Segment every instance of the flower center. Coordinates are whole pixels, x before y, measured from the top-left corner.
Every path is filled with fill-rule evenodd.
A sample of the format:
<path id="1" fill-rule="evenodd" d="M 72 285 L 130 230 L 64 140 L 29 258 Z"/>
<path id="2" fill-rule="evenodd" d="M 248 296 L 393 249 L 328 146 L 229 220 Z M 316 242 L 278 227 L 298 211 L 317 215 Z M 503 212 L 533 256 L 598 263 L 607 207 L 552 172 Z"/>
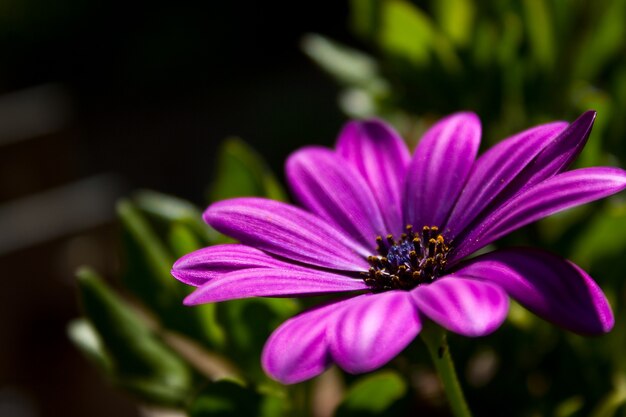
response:
<path id="1" fill-rule="evenodd" d="M 385 239 L 380 236 L 376 237 L 378 255 L 369 256 L 368 261 L 370 265 L 369 271 L 361 273 L 366 284 L 376 291 L 382 291 L 397 289 L 409 290 L 421 284 L 432 282 L 443 274 L 446 264 L 446 259 L 450 248 L 446 243 L 437 226 L 424 226 L 420 232 L 415 232 L 411 225 L 406 225 L 406 232 L 401 235 L 399 240 L 395 240 L 392 234 L 387 235 Z"/>

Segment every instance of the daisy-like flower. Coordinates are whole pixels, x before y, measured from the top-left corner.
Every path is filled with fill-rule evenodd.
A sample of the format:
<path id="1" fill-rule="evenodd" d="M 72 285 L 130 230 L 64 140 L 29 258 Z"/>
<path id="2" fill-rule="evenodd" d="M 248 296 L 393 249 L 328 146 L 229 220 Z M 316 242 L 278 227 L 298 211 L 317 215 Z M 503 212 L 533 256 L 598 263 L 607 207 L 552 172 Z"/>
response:
<path id="1" fill-rule="evenodd" d="M 488 335 L 501 325 L 508 312 L 509 296 L 545 320 L 580 334 L 600 334 L 610 330 L 615 321 L 602 290 L 581 268 L 558 256 L 533 248 L 500 249 L 467 260 L 468 255 L 518 228 L 559 211 L 611 195 L 626 188 L 626 172 L 618 168 L 598 167 L 566 171 L 588 139 L 596 113 L 586 112 L 571 124 L 556 122 L 534 127 L 502 141 L 477 158 L 482 126 L 476 114 L 462 112 L 444 118 L 424 134 L 412 157 L 404 141 L 385 123 L 375 120 L 349 122 L 340 134 L 335 149 L 308 146 L 292 154 L 286 164 L 287 181 L 301 207 L 261 198 L 238 198 L 214 203 L 203 214 L 207 224 L 241 242 L 204 248 L 178 260 L 171 273 L 182 282 L 198 287 L 184 302 L 189 305 L 250 297 L 290 297 L 340 293 L 339 298 L 289 319 L 273 332 L 263 351 L 262 364 L 268 374 L 282 383 L 295 383 L 317 376 L 333 363 L 353 374 L 376 370 L 401 352 L 419 333 L 425 320 L 431 320 L 449 331 L 468 336 Z"/>

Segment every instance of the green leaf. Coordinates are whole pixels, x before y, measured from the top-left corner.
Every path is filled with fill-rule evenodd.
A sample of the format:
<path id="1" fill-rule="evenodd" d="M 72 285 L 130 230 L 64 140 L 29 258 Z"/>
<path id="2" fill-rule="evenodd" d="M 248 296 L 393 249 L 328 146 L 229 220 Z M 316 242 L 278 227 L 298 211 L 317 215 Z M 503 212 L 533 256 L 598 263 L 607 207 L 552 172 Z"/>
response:
<path id="1" fill-rule="evenodd" d="M 209 200 L 214 201 L 245 196 L 258 196 L 267 197 L 274 200 L 286 201 L 286 195 L 282 187 L 259 154 L 239 138 L 230 138 L 225 140 L 218 152 L 216 178 L 209 190 Z"/>
<path id="2" fill-rule="evenodd" d="M 222 417 L 261 416 L 262 397 L 259 393 L 252 389 L 243 386 L 233 381 L 226 380 L 222 380 L 210 384 L 200 392 L 200 393 L 193 401 L 188 410 L 190 417 Z"/>
<path id="3" fill-rule="evenodd" d="M 343 401 L 337 410 L 335 416 L 339 417 L 362 416 L 397 415 L 397 411 L 392 408 L 407 392 L 407 387 L 406 383 L 402 377 L 393 371 L 381 371 L 361 378 L 349 388 Z"/>
<path id="4" fill-rule="evenodd" d="M 298 304 L 294 299 L 282 298 L 254 298 L 250 299 L 234 300 L 217 304 L 219 322 L 228 330 L 227 337 L 228 348 L 226 352 L 233 361 L 246 371 L 248 376 L 254 380 L 265 380 L 266 376 L 261 368 L 259 359 L 264 345 L 272 331 L 288 318 L 296 314 L 299 310 Z"/>
<path id="5" fill-rule="evenodd" d="M 418 9 L 408 2 L 399 0 L 391 0 L 384 2 L 383 11 L 383 15 L 381 31 L 379 41 L 384 50 L 390 54 L 404 57 L 416 64 L 423 66 L 429 63 L 431 59 L 430 52 L 434 45 L 434 29 L 429 17 Z"/>
<path id="6" fill-rule="evenodd" d="M 541 0 L 523 0 L 523 5 L 525 22 L 525 26 L 528 36 L 532 58 L 539 66 L 542 70 L 549 71 L 553 69 L 557 52 L 555 44 L 555 36 L 553 32 L 554 23 L 548 7 L 548 2 Z"/>
<path id="7" fill-rule="evenodd" d="M 590 23 L 587 33 L 580 45 L 574 65 L 574 75 L 575 79 L 590 81 L 595 78 L 612 59 L 621 54 L 625 44 L 626 32 L 626 2 L 619 0 L 606 0 L 595 6 L 591 10 L 599 13 L 596 19 L 588 19 Z"/>
<path id="8" fill-rule="evenodd" d="M 554 412 L 554 417 L 571 417 L 575 415 L 584 405 L 584 398 L 581 396 L 574 396 L 563 401 L 557 406 Z"/>
<path id="9" fill-rule="evenodd" d="M 183 224 L 196 234 L 202 241 L 203 245 L 213 244 L 223 238 L 218 232 L 208 226 L 202 219 L 202 212 L 193 204 L 185 200 L 165 194 L 149 190 L 142 190 L 134 193 L 132 200 L 136 207 L 143 212 L 158 219 L 167 224 L 175 222 Z"/>
<path id="10" fill-rule="evenodd" d="M 147 401 L 167 405 L 180 405 L 186 400 L 192 388 L 192 372 L 185 362 L 162 343 L 128 305 L 123 301 L 91 270 L 84 268 L 77 272 L 79 290 L 84 314 L 99 336 L 110 360 L 112 373 L 116 383 Z"/>
<path id="11" fill-rule="evenodd" d="M 198 237 L 193 233 L 189 227 L 181 223 L 175 222 L 170 225 L 170 227 L 168 236 L 169 246 L 176 257 L 181 257 L 186 254 L 196 251 L 204 246 L 198 239 Z"/>
<path id="12" fill-rule="evenodd" d="M 205 306 L 191 309 L 182 305 L 182 301 L 189 292 L 189 288 L 175 279 L 170 272 L 174 260 L 173 256 L 147 220 L 133 203 L 126 199 L 118 203 L 118 213 L 122 221 L 125 233 L 127 271 L 124 276 L 124 283 L 131 291 L 158 315 L 165 327 L 184 333 L 205 343 L 214 348 L 219 348 L 223 345 L 224 337 L 223 332 L 216 323 L 214 306 Z"/>
<path id="13" fill-rule="evenodd" d="M 377 32 L 380 24 L 380 16 L 381 2 L 378 0 L 350 0 L 350 24 L 353 31 L 359 36 L 365 39 L 371 39 L 375 38 Z"/>
<path id="14" fill-rule="evenodd" d="M 592 417 L 614 417 L 618 416 L 617 412 L 622 408 L 626 406 L 626 385 L 622 377 L 621 380 L 616 388 L 604 398 L 603 398 L 590 415 Z"/>
<path id="15" fill-rule="evenodd" d="M 154 300 L 150 304 L 155 305 L 159 309 L 171 304 L 172 295 L 178 293 L 178 285 L 171 275 L 170 270 L 174 260 L 148 222 L 142 215 L 134 204 L 128 200 L 121 200 L 117 205 L 117 211 L 126 232 L 139 251 L 138 257 L 142 260 L 149 273 L 147 277 L 143 274 L 135 274 L 127 279 L 129 288 L 141 290 L 136 292 L 149 300 Z M 131 255 L 128 260 L 132 261 L 136 258 Z"/>
<path id="16" fill-rule="evenodd" d="M 577 234 L 578 236 L 574 242 L 571 257 L 576 263 L 585 269 L 589 269 L 604 260 L 620 256 L 626 249 L 626 203 L 621 202 L 608 205 L 601 210 L 596 212 L 596 214 L 587 224 L 584 230 Z"/>
<path id="17" fill-rule="evenodd" d="M 381 29 L 379 35 L 379 45 L 390 55 L 404 59 L 419 67 L 427 67 L 431 62 L 431 55 L 437 56 L 444 69 L 451 73 L 458 72 L 461 66 L 461 62 L 456 54 L 452 45 L 444 35 L 438 32 L 431 18 L 425 13 L 407 1 L 401 0 L 388 0 L 383 3 Z"/>
<path id="18" fill-rule="evenodd" d="M 111 374 L 113 367 L 113 363 L 111 358 L 106 351 L 103 343 L 98 333 L 94 328 L 87 320 L 82 318 L 73 320 L 68 324 L 67 329 L 68 336 L 75 346 L 79 348 L 83 354 L 99 367 L 104 373 Z"/>
<path id="19" fill-rule="evenodd" d="M 302 49 L 311 59 L 325 71 L 332 76 L 340 83 L 349 87 L 357 87 L 368 91 L 374 94 L 383 94 L 387 92 L 389 88 L 387 82 L 380 77 L 378 65 L 374 59 L 364 53 L 348 47 L 317 34 L 307 34 L 302 41 Z"/>
<path id="20" fill-rule="evenodd" d="M 438 23 L 442 30 L 450 39 L 454 44 L 460 47 L 464 47 L 468 45 L 471 40 L 471 38 L 476 10 L 473 0 L 432 0 L 431 6 Z"/>

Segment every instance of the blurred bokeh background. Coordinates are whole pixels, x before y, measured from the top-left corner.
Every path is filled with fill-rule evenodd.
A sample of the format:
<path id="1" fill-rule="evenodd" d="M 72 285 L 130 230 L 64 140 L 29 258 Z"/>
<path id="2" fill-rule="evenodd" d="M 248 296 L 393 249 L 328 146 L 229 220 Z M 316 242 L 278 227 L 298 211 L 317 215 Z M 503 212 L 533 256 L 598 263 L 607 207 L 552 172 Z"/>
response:
<path id="1" fill-rule="evenodd" d="M 115 287 L 154 311 L 150 319 L 168 329 L 194 336 L 181 313 L 133 281 L 133 276 L 149 277 L 159 251 L 168 250 L 155 274 L 167 281 L 167 262 L 199 243 L 220 241 L 189 218 L 188 203 L 136 190 L 150 189 L 180 197 L 202 209 L 211 200 L 243 193 L 284 197 L 274 179 L 265 180 L 265 160 L 280 182 L 285 155 L 306 143 L 330 145 L 346 117 L 380 116 L 392 122 L 412 144 L 429 124 L 442 115 L 465 108 L 477 112 L 483 121 L 485 146 L 531 125 L 557 119 L 571 120 L 588 108 L 599 112 L 592 137 L 577 165 L 623 165 L 626 157 L 626 0 L 525 0 L 521 1 L 433 0 L 365 0 L 292 3 L 214 2 L 122 2 L 5 0 L 0 3 L 0 261 L 4 289 L 0 294 L 0 416 L 137 416 L 144 413 L 134 398 L 106 379 L 70 342 L 65 328 L 79 315 L 75 269 L 88 263 Z M 623 278 L 626 267 L 626 202 L 619 195 L 606 202 L 570 211 L 527 228 L 502 243 L 541 246 L 571 258 L 593 274 L 611 299 L 618 323 L 612 335 L 592 341 L 555 329 L 514 306 L 507 325 L 494 335 L 480 340 L 453 338 L 452 345 L 476 415 L 510 415 L 499 411 L 513 408 L 516 416 L 612 416 L 626 413 L 626 292 Z M 392 382 L 399 385 L 383 411 L 408 415 L 417 411 L 448 415 L 427 362 L 408 366 L 400 357 L 394 367 L 406 370 L 404 379 L 386 374 L 369 385 L 334 375 L 337 392 Z M 258 373 L 258 352 L 272 321 L 301 307 L 272 304 L 265 326 L 237 349 L 226 349 L 213 339 L 199 339 L 253 373 Z M 244 321 L 244 313 L 225 307 L 224 320 Z M 337 415 L 355 415 L 349 400 L 340 407 Z M 223 138 L 241 136 L 258 154 L 236 139 L 221 147 Z M 135 246 L 121 246 L 121 234 L 131 235 Z M 146 229 L 148 215 L 159 218 L 153 230 Z M 152 234 L 170 236 L 153 248 Z M 171 292 L 167 303 L 177 303 L 183 295 Z M 131 265 L 148 252 L 146 265 Z M 333 412 L 332 407 L 314 413 L 322 417 Z M 424 353 L 414 346 L 409 354 L 417 356 Z M 117 360 L 114 345 L 106 346 Z"/>
<path id="2" fill-rule="evenodd" d="M 0 294 L 0 415 L 15 417 L 54 416 L 133 416 L 138 414 L 130 399 L 110 387 L 71 345 L 64 330 L 69 319 L 79 316 L 73 272 L 81 264 L 91 264 L 108 277 L 119 275 L 119 231 L 115 221 L 115 201 L 136 188 L 151 188 L 185 197 L 204 205 L 203 193 L 214 172 L 215 148 L 222 139 L 233 134 L 246 138 L 279 168 L 287 153 L 303 142 L 331 141 L 343 117 L 335 104 L 336 88 L 299 51 L 300 38 L 308 31 L 319 31 L 346 39 L 347 4 L 340 2 L 309 2 L 295 5 L 247 2 L 123 2 L 8 0 L 0 3 L 0 232 L 0 267 L 4 289 Z"/>

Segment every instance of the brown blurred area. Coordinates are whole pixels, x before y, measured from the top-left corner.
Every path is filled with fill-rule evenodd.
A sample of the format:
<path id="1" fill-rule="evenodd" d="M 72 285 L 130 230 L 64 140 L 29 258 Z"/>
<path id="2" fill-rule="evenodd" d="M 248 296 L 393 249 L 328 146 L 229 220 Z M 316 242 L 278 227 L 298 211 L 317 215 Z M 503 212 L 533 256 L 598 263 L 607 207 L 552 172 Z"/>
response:
<path id="1" fill-rule="evenodd" d="M 222 138 L 235 134 L 252 143 L 279 173 L 285 155 L 304 142 L 331 143 L 342 119 L 335 106 L 335 87 L 298 52 L 299 39 L 305 32 L 322 32 L 340 40 L 348 36 L 344 30 L 348 6 L 342 2 L 255 3 L 251 2 L 164 2 L 102 3 L 89 0 L 46 2 L 39 0 L 7 0 L 0 3 L 0 48 L 3 57 L 0 67 L 0 268 L 4 290 L 0 292 L 0 416 L 23 417 L 64 416 L 136 416 L 141 414 L 133 400 L 109 385 L 69 342 L 65 333 L 68 321 L 78 316 L 73 275 L 76 267 L 88 263 L 112 280 L 121 269 L 115 218 L 115 200 L 138 188 L 149 188 L 181 196 L 203 206 L 202 194 L 212 175 L 212 153 Z"/>

